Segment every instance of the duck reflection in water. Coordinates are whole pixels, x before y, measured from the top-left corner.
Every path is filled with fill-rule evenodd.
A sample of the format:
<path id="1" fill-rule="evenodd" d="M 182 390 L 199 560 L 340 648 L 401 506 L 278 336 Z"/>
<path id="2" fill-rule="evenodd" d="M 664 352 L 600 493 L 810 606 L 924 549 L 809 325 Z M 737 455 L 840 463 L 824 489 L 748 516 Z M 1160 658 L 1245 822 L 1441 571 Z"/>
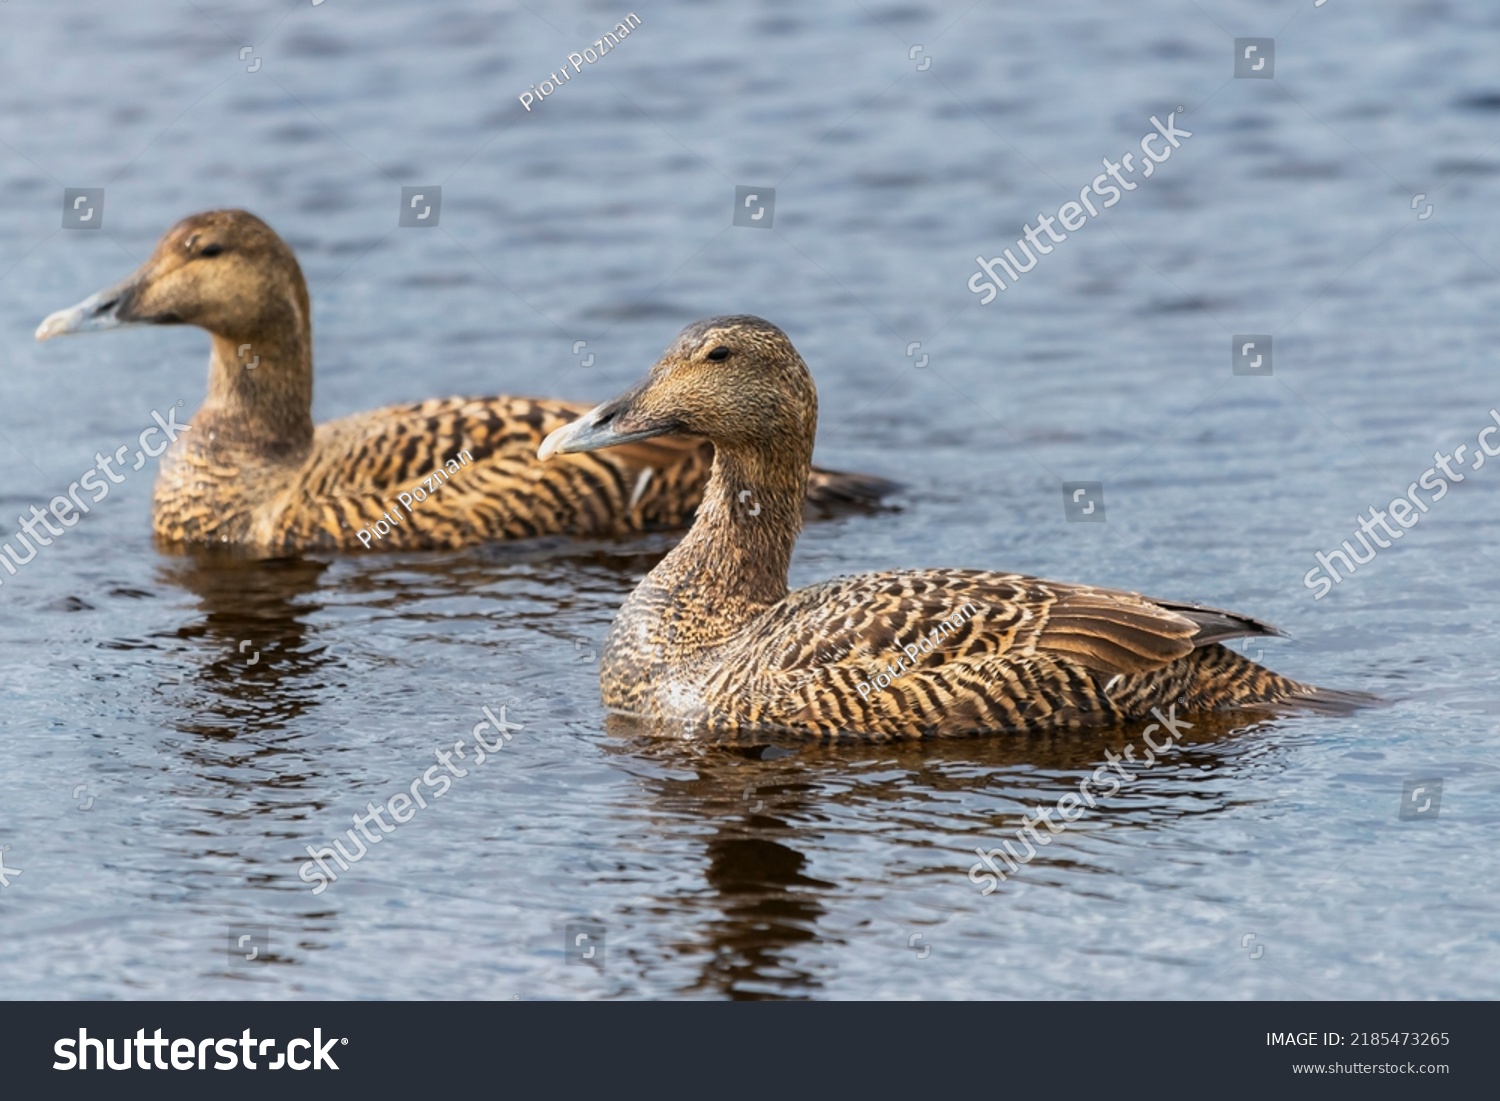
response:
<path id="1" fill-rule="evenodd" d="M 165 559 L 160 569 L 164 581 L 197 596 L 201 617 L 178 626 L 174 636 L 196 660 L 194 671 L 182 680 L 205 689 L 178 724 L 186 732 L 221 738 L 282 729 L 316 707 L 329 686 L 323 673 L 339 662 L 309 629 L 309 620 L 325 606 L 316 596 L 329 562 L 306 558 L 267 559 L 225 551 L 192 549 Z"/>
<path id="2" fill-rule="evenodd" d="M 830 976 L 815 965 L 814 942 L 860 937 L 860 929 L 832 927 L 860 910 L 855 898 L 887 894 L 891 880 L 905 879 L 940 911 L 1004 905 L 1013 888 L 1077 891 L 1080 878 L 1120 876 L 1118 857 L 1103 856 L 1121 844 L 1143 851 L 1161 842 L 1150 835 L 1170 831 L 1198 818 L 1234 810 L 1242 801 L 1240 777 L 1245 769 L 1277 767 L 1253 732 L 1281 721 L 1256 710 L 1197 715 L 1170 750 L 1115 798 L 1100 798 L 1067 838 L 1045 847 L 989 901 L 967 877 L 976 846 L 993 849 L 1022 826 L 1034 807 L 1051 804 L 1142 739 L 1145 724 L 1010 738 L 832 745 L 782 740 L 753 744 L 742 737 L 717 741 L 663 739 L 657 726 L 621 715 L 610 715 L 608 751 L 637 773 L 643 764 L 659 770 L 644 781 L 651 798 L 625 812 L 645 819 L 626 828 L 652 836 L 651 850 L 680 864 L 688 851 L 702 854 L 703 891 L 675 889 L 651 901 L 654 908 L 684 913 L 687 935 L 670 950 L 677 959 L 694 961 L 695 971 L 678 993 L 755 1000 L 825 996 Z M 893 914 L 882 907 L 859 923 L 896 923 L 900 932 L 888 945 L 893 966 L 915 957 L 907 939 L 933 918 L 929 907 Z M 813 871 L 810 851 L 859 853 L 860 878 L 837 881 L 823 865 Z M 922 945 L 944 944 L 939 931 L 928 927 Z"/>

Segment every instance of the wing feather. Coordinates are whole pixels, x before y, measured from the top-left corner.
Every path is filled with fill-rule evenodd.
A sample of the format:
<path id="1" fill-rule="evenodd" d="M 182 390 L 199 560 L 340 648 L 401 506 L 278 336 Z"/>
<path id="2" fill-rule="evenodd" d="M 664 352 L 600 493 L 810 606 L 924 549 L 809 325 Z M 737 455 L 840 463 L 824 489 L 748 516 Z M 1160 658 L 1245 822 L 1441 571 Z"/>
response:
<path id="1" fill-rule="evenodd" d="M 985 728 L 1019 728 L 1042 720 L 1084 722 L 1114 717 L 1107 685 L 1160 674 L 1198 649 L 1227 638 L 1278 633 L 1269 624 L 1230 612 L 1178 602 L 1158 601 L 1132 592 L 1053 582 L 1022 575 L 981 571 L 927 570 L 861 575 L 795 591 L 746 630 L 742 650 L 724 671 L 724 679 L 753 677 L 752 718 L 767 724 L 905 735 Z M 888 687 L 875 686 L 881 672 L 891 673 Z"/>
<path id="2" fill-rule="evenodd" d="M 591 409 L 589 404 L 522 397 L 469 398 L 458 397 L 372 410 L 318 426 L 311 459 L 259 520 L 256 541 L 287 546 L 361 547 L 377 522 L 385 519 L 390 530 L 379 538 L 381 549 L 455 547 L 485 541 L 556 535 L 603 537 L 686 527 L 700 502 L 712 462 L 712 445 L 700 438 L 662 437 L 539 463 L 535 454 L 547 435 Z M 809 501 L 825 509 L 842 504 L 867 505 L 898 487 L 881 479 L 815 469 L 809 481 Z M 434 477 L 438 490 L 428 498 L 427 478 L 454 461 L 461 467 L 449 480 Z M 413 499 L 410 507 L 398 496 L 404 493 Z"/>

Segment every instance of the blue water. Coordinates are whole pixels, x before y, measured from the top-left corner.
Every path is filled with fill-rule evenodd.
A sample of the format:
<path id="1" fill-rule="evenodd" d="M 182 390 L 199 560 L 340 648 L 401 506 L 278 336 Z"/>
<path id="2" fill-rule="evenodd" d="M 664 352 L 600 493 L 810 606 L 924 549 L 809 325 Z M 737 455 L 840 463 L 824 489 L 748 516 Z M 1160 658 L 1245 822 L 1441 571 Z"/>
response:
<path id="1" fill-rule="evenodd" d="M 685 322 L 715 313 L 758 312 L 790 332 L 821 387 L 820 460 L 905 480 L 900 512 L 809 526 L 793 564 L 794 585 L 859 570 L 936 564 L 1018 570 L 1229 607 L 1276 622 L 1291 635 L 1248 651 L 1300 680 L 1382 693 L 1392 705 L 1346 717 L 1282 716 L 1246 726 L 1200 719 L 1179 746 L 1068 827 L 988 896 L 968 875 L 977 858 L 1141 737 L 1141 732 L 764 754 L 702 746 L 605 721 L 592 660 L 617 605 L 662 548 L 649 545 L 253 560 L 165 552 L 149 536 L 150 463 L 0 585 L 0 858 L 0 995 L 15 998 L 957 998 L 1442 998 L 1497 996 L 1497 564 L 1500 464 L 1469 471 L 1409 531 L 1319 600 L 1302 579 L 1355 525 L 1493 422 L 1500 232 L 1492 213 L 1500 158 L 1500 12 L 1476 0 L 1375 11 L 1355 3 L 731 4 L 636 3 L 639 28 L 527 112 L 517 98 L 632 10 L 598 5 L 7 2 L 0 25 L 0 536 L 178 403 L 186 420 L 203 395 L 204 335 L 168 328 L 32 343 L 38 321 L 128 273 L 179 216 L 220 205 L 254 209 L 294 244 L 313 289 L 319 419 L 439 394 L 529 393 L 602 400 L 634 381 Z M 965 284 L 1040 213 L 1054 214 L 1171 112 L 1193 137 L 987 306 Z M 316 896 L 298 870 L 370 804 L 405 790 L 500 706 L 520 730 Z M 101 230 L 60 228 L 64 187 L 104 187 Z M 1232 77 L 1235 37 L 1274 37 L 1274 80 Z M 442 187 L 438 226 L 397 228 L 402 186 Z M 1067 523 L 1061 484 L 1100 480 L 1106 523 Z M 1232 374 L 1234 336 L 1272 336 L 1271 376 Z M 732 226 L 737 185 L 775 196 L 768 229 Z M 586 923 L 592 961 L 569 960 L 570 924 Z"/>

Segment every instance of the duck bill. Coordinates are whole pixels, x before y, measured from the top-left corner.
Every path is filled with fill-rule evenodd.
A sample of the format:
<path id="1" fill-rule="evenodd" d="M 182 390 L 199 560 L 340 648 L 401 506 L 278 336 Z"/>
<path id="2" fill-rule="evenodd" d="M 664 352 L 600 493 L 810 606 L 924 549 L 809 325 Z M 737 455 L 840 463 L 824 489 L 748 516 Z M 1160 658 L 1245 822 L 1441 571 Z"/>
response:
<path id="1" fill-rule="evenodd" d="M 35 331 L 36 341 L 44 341 L 59 335 L 106 330 L 152 323 L 152 319 L 140 318 L 132 315 L 129 308 L 139 285 L 138 277 L 132 277 L 90 296 L 72 307 L 55 312 L 46 318 Z"/>
<path id="2" fill-rule="evenodd" d="M 681 428 L 674 422 L 644 422 L 632 413 L 633 401 L 639 393 L 638 389 L 596 407 L 576 420 L 554 431 L 546 437 L 538 451 L 538 460 L 546 460 L 554 455 L 592 451 L 679 432 Z"/>

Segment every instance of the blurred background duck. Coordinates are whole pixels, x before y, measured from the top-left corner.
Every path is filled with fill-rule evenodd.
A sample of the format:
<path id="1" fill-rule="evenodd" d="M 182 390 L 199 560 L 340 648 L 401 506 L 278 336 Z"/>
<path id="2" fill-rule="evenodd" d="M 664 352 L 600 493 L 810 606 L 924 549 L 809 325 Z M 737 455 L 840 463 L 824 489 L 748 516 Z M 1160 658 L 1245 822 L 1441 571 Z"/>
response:
<path id="1" fill-rule="evenodd" d="M 36 339 L 143 324 L 190 324 L 206 330 L 212 339 L 207 398 L 162 460 L 153 498 L 153 531 L 167 543 L 243 544 L 279 551 L 313 548 L 436 548 L 550 535 L 611 536 L 685 526 L 700 502 L 713 450 L 705 440 L 657 440 L 544 468 L 534 457 L 543 438 L 587 410 L 588 404 L 520 397 L 448 398 L 383 408 L 315 426 L 312 420 L 313 357 L 309 292 L 293 251 L 267 224 L 245 210 L 220 210 L 190 215 L 169 230 L 140 269 L 121 282 L 45 319 Z M 812 470 L 801 493 L 808 503 L 829 507 L 875 502 L 897 487 L 879 478 Z"/>
<path id="2" fill-rule="evenodd" d="M 788 568 L 800 525 L 817 418 L 817 396 L 809 371 L 784 332 L 756 316 L 703 320 L 685 329 L 639 385 L 549 435 L 539 456 L 568 455 L 682 435 L 707 438 L 716 447 L 707 490 L 690 532 L 630 594 L 613 624 L 600 668 L 605 706 L 648 721 L 680 723 L 716 730 L 898 738 L 1073 728 L 1183 711 L 1252 708 L 1291 703 L 1341 711 L 1369 699 L 1357 694 L 1322 690 L 1279 675 L 1221 645 L 1234 637 L 1280 634 L 1276 629 L 1248 616 L 1120 591 L 990 571 L 934 569 L 861 574 L 788 593 Z"/>

